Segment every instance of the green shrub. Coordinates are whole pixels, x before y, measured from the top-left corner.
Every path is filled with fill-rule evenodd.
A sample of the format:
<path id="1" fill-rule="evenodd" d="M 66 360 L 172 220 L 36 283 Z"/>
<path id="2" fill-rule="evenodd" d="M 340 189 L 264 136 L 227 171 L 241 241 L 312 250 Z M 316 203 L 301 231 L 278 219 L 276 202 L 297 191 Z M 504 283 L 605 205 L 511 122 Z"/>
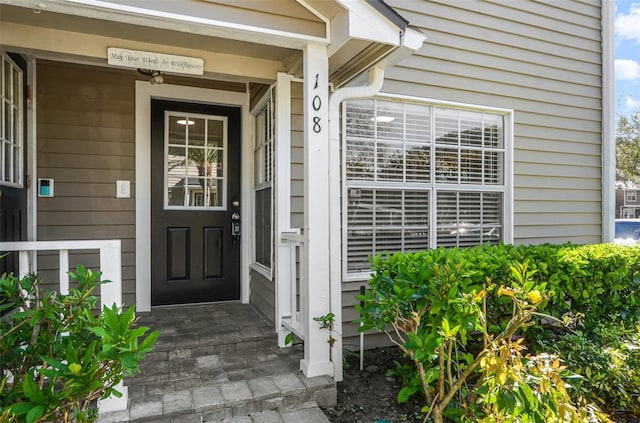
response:
<path id="1" fill-rule="evenodd" d="M 583 397 L 598 404 L 610 413 L 624 410 L 636 414 L 640 414 L 640 327 L 626 328 L 617 319 L 602 322 L 588 331 L 581 330 L 566 334 L 558 338 L 550 337 L 541 339 L 541 347 L 554 352 L 574 371 L 583 376 L 572 381 L 572 396 Z"/>
<path id="2" fill-rule="evenodd" d="M 75 273 L 69 275 L 79 286 L 70 290 L 70 295 L 60 295 L 55 292 L 43 292 L 37 277 L 32 275 L 21 278 L 11 275 L 3 275 L 0 279 L 0 315 L 4 314 L 0 321 L 0 422 L 38 422 L 75 423 L 94 421 L 97 415 L 96 400 L 119 394 L 114 388 L 122 379 L 125 373 L 132 374 L 137 370 L 139 361 L 150 351 L 158 336 L 156 331 L 145 336 L 147 327 L 134 327 L 135 317 L 133 307 L 123 312 L 115 306 L 96 310 L 97 299 L 93 294 L 96 287 L 109 281 L 100 281 L 101 274 L 78 266 Z"/>
<path id="3" fill-rule="evenodd" d="M 404 377 L 409 383 L 399 392 L 398 399 L 403 401 L 413 395 L 422 394 L 425 400 L 425 414 L 433 413 L 436 422 L 446 417 L 460 421 L 466 415 L 478 412 L 474 391 L 482 386 L 482 360 L 506 345 L 513 348 L 513 336 L 526 334 L 528 340 L 536 339 L 534 354 L 545 356 L 539 346 L 549 347 L 542 341 L 553 335 L 557 340 L 571 331 L 564 326 L 578 322 L 586 335 L 616 315 L 623 329 L 633 327 L 640 321 L 640 289 L 638 275 L 640 263 L 640 249 L 614 245 L 596 245 L 590 246 L 560 245 L 522 246 L 498 245 L 464 249 L 440 249 L 387 256 L 378 255 L 372 259 L 373 271 L 368 292 L 358 298 L 364 302 L 364 306 L 357 306 L 364 329 L 374 328 L 386 332 L 393 343 L 399 346 L 415 364 L 417 377 Z M 561 379 L 554 379 L 554 406 L 561 406 L 568 414 L 544 417 L 581 421 L 580 413 L 571 415 L 570 410 L 591 410 L 591 418 L 607 420 L 595 407 L 584 405 L 576 408 L 581 396 L 593 400 L 602 399 L 603 395 L 587 395 L 588 383 L 574 393 L 572 403 Z M 539 421 L 542 404 L 536 417 L 534 403 L 522 403 L 524 408 L 517 410 L 530 421 Z M 624 388 L 632 401 L 638 386 L 637 378 L 629 376 Z M 518 376 L 506 358 L 502 364 L 511 366 L 514 380 L 537 380 L 531 375 Z M 579 372 L 583 368 L 568 355 L 565 359 L 569 372 L 575 365 Z M 482 413 L 500 413 L 506 410 L 485 404 Z M 629 400 L 616 403 L 629 409 Z M 636 363 L 631 353 L 629 363 Z M 477 418 L 495 416 L 488 414 Z"/>

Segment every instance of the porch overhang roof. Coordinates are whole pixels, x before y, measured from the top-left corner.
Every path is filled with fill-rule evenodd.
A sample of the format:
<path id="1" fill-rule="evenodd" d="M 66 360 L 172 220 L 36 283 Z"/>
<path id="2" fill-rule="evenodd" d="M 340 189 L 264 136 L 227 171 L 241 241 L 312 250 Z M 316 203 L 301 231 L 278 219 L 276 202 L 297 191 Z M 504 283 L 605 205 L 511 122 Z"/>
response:
<path id="1" fill-rule="evenodd" d="M 143 33 L 164 31 L 191 36 L 191 40 L 184 40 L 182 46 L 193 47 L 199 45 L 202 50 L 210 50 L 205 46 L 215 45 L 217 52 L 223 42 L 227 45 L 222 53 L 281 63 L 283 71 L 292 71 L 296 64 L 290 64 L 290 58 L 310 44 L 326 45 L 328 50 L 330 80 L 336 86 L 344 85 L 372 65 L 385 63 L 384 59 L 398 56 L 398 49 L 414 51 L 422 45 L 424 35 L 408 26 L 408 22 L 381 0 L 284 0 L 275 3 L 281 9 L 278 15 L 265 10 L 267 3 L 258 3 L 241 0 L 184 0 L 180 2 L 160 2 L 149 0 L 0 0 L 2 4 L 58 16 L 59 24 L 55 18 L 44 24 L 59 30 L 85 32 L 124 40 L 138 28 L 148 28 Z M 262 12 L 277 16 L 267 24 L 256 18 L 243 20 L 242 14 L 257 14 Z M 88 22 L 117 22 L 114 30 L 94 28 Z M 252 6 L 255 10 L 235 10 L 239 4 Z M 168 49 L 174 42 L 170 34 L 165 37 Z M 38 26 L 38 17 L 33 16 L 28 24 Z M 84 26 L 72 24 L 79 19 L 85 19 Z M 265 47 L 258 50 L 250 45 Z M 294 17 L 285 16 L 289 10 Z M 203 45 L 202 40 L 212 40 Z"/>

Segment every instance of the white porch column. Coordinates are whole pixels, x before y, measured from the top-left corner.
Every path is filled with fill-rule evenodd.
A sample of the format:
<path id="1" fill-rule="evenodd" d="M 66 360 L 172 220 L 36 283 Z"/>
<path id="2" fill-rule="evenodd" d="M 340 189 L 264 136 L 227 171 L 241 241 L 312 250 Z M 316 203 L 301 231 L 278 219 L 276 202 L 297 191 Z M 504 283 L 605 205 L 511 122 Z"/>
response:
<path id="1" fill-rule="evenodd" d="M 300 294 L 302 321 L 305 338 L 304 358 L 301 362 L 301 369 L 306 376 L 333 375 L 333 365 L 330 360 L 329 332 L 325 329 L 321 330 L 319 324 L 312 319 L 329 313 L 330 292 L 329 287 L 329 197 L 328 161 L 329 149 L 328 114 L 328 59 L 326 46 L 307 45 L 304 51 L 304 240 L 304 260 L 305 267 L 302 271 Z"/>

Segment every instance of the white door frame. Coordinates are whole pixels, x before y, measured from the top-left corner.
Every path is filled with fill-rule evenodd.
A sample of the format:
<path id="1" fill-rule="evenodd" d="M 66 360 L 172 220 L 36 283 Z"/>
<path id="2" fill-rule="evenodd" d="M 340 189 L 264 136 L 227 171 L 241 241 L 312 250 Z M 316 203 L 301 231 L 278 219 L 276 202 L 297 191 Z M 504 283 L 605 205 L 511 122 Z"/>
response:
<path id="1" fill-rule="evenodd" d="M 241 107 L 241 214 L 244 218 L 245 226 L 244 234 L 250 233 L 251 213 L 251 170 L 252 150 L 249 108 L 250 100 L 248 92 L 235 92 L 166 84 L 157 84 L 153 85 L 146 81 L 136 81 L 135 90 L 135 203 L 136 229 L 136 310 L 140 311 L 151 311 L 151 159 L 150 155 L 151 139 L 151 99 L 171 100 Z M 241 242 L 240 273 L 241 302 L 249 303 L 249 265 L 251 257 L 251 244 L 245 236 L 245 242 Z"/>

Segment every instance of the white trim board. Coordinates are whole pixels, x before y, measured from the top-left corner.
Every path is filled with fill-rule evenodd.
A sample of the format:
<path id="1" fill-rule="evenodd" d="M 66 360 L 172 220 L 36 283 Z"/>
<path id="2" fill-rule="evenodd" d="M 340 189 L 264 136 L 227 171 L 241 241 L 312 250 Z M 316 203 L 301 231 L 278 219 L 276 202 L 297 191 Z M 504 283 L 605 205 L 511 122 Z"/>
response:
<path id="1" fill-rule="evenodd" d="M 136 308 L 138 312 L 151 310 L 151 194 L 150 190 L 151 176 L 150 146 L 151 140 L 151 99 L 175 100 L 241 107 L 242 129 L 241 161 L 242 165 L 241 184 L 241 214 L 247 217 L 250 213 L 251 166 L 247 165 L 251 163 L 251 129 L 249 125 L 249 94 L 209 89 L 165 84 L 153 85 L 146 81 L 136 81 L 135 90 L 135 166 L 136 180 L 135 194 L 136 212 Z M 249 302 L 249 281 L 250 243 L 244 241 L 241 245 L 240 270 L 241 300 L 244 304 Z"/>

